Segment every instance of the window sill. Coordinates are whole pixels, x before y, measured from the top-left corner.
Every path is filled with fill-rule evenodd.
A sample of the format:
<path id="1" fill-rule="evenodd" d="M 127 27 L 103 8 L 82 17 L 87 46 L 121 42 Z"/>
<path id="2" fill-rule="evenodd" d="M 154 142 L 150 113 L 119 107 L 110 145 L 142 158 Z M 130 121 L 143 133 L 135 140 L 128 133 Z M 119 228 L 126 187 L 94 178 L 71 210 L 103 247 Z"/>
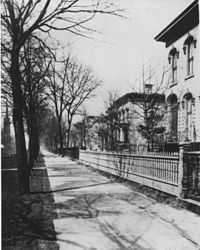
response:
<path id="1" fill-rule="evenodd" d="M 194 77 L 194 74 L 190 74 L 192 75 L 189 75 L 185 77 L 185 81 L 189 79 Z"/>
<path id="2" fill-rule="evenodd" d="M 170 88 L 171 88 L 178 84 L 177 80 L 176 82 L 171 83 Z"/>

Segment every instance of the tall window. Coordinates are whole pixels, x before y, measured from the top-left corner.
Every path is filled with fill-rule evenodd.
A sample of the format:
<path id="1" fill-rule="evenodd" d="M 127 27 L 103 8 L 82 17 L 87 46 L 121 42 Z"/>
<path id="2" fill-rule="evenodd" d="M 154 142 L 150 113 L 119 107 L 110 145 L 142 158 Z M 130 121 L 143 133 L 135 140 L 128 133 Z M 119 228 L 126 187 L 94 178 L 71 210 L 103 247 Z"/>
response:
<path id="1" fill-rule="evenodd" d="M 175 54 L 172 58 L 172 81 L 173 83 L 177 81 L 177 58 Z"/>
<path id="2" fill-rule="evenodd" d="M 178 127 L 178 105 L 177 100 L 178 102 L 177 96 L 175 94 L 171 94 L 168 98 L 167 101 L 169 105 L 168 122 L 168 130 L 170 137 L 171 138 L 169 138 L 171 142 L 175 142 L 177 141 Z"/>
<path id="3" fill-rule="evenodd" d="M 185 140 L 187 141 L 191 141 L 193 138 L 193 126 L 192 115 L 193 111 L 194 99 L 191 93 L 188 93 L 184 95 L 183 104 L 184 102 L 185 114 Z"/>
<path id="4" fill-rule="evenodd" d="M 194 58 L 193 49 L 196 48 L 196 40 L 192 37 L 194 36 L 187 36 L 189 37 L 185 40 L 183 48 L 184 54 L 186 54 L 187 58 L 187 76 L 189 76 L 193 74 L 194 73 L 193 70 L 193 66 Z"/>
<path id="5" fill-rule="evenodd" d="M 193 46 L 190 42 L 190 44 L 188 44 L 187 49 L 187 75 L 192 75 L 193 73 L 193 59 L 194 61 L 193 52 Z"/>
<path id="6" fill-rule="evenodd" d="M 168 59 L 170 64 L 172 64 L 171 68 L 172 70 L 172 83 L 173 83 L 177 82 L 177 60 L 179 56 L 179 53 L 176 48 L 173 48 L 169 53 Z"/>

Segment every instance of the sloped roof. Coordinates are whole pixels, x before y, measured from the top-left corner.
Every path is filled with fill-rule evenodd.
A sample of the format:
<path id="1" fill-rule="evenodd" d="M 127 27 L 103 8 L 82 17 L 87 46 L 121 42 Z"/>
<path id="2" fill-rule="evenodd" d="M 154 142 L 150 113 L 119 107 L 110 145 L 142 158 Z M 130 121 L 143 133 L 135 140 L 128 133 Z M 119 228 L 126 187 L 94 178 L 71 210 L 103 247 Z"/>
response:
<path id="1" fill-rule="evenodd" d="M 120 108 L 119 107 L 124 105 L 129 102 L 133 103 L 144 102 L 144 100 L 148 101 L 149 102 L 152 100 L 159 101 L 161 103 L 165 103 L 165 96 L 164 94 L 154 93 L 146 95 L 147 94 L 135 92 L 130 92 L 132 93 L 128 93 L 119 98 L 114 102 L 114 106 L 116 106 L 116 108 Z"/>
<path id="2" fill-rule="evenodd" d="M 166 47 L 170 46 L 173 42 L 177 40 L 185 34 L 190 30 L 197 26 L 199 23 L 199 9 L 198 0 L 196 0 L 193 2 L 179 15 L 166 27 L 154 38 L 157 41 L 164 42 L 166 43 Z"/>

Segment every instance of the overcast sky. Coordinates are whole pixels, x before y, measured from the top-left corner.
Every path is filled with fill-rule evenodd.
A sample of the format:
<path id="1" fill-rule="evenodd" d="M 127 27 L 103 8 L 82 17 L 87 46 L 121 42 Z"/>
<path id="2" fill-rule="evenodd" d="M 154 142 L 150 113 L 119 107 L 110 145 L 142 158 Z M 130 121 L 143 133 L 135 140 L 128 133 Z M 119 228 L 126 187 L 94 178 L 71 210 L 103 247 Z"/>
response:
<path id="1" fill-rule="evenodd" d="M 150 65 L 164 64 L 166 53 L 165 44 L 154 41 L 154 37 L 164 28 L 194 0 L 114 0 L 115 4 L 122 8 L 126 9 L 126 19 L 112 16 L 104 16 L 100 15 L 91 23 L 91 27 L 101 32 L 101 34 L 93 34 L 93 40 L 65 34 L 61 39 L 67 42 L 72 43 L 71 48 L 72 53 L 76 55 L 78 60 L 92 67 L 97 77 L 101 79 L 103 83 L 98 92 L 98 96 L 90 100 L 87 104 L 88 111 L 92 114 L 98 114 L 104 111 L 102 99 L 109 90 L 118 90 L 119 94 L 122 95 L 133 90 L 129 86 L 134 84 L 135 80 L 141 78 L 142 64 Z"/>

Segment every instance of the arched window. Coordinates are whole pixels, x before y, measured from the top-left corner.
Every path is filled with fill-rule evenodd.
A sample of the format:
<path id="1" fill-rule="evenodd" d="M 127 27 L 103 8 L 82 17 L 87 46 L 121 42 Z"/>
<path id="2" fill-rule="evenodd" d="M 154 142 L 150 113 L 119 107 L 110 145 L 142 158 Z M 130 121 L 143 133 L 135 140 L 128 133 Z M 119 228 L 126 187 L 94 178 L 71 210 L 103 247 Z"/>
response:
<path id="1" fill-rule="evenodd" d="M 195 129 L 193 125 L 192 116 L 193 113 L 194 99 L 191 93 L 186 93 L 183 98 L 183 107 L 185 110 L 185 139 L 186 141 L 190 141 L 194 139 L 194 129 Z"/>
<path id="2" fill-rule="evenodd" d="M 187 55 L 187 76 L 189 76 L 193 74 L 194 73 L 193 70 L 193 66 L 194 58 L 193 49 L 196 48 L 196 41 L 193 36 L 189 35 L 191 36 L 188 36 L 184 43 L 183 48 L 184 54 Z"/>
<path id="3" fill-rule="evenodd" d="M 179 57 L 179 53 L 176 48 L 173 48 L 169 53 L 168 59 L 170 64 L 172 64 L 172 83 L 178 82 L 177 81 L 177 60 Z"/>
<path id="4" fill-rule="evenodd" d="M 167 102 L 169 106 L 168 121 L 169 126 L 168 127 L 170 138 L 169 138 L 171 142 L 177 142 L 178 136 L 177 138 L 178 132 L 178 100 L 176 95 L 175 94 L 171 94 L 167 99 Z"/>

